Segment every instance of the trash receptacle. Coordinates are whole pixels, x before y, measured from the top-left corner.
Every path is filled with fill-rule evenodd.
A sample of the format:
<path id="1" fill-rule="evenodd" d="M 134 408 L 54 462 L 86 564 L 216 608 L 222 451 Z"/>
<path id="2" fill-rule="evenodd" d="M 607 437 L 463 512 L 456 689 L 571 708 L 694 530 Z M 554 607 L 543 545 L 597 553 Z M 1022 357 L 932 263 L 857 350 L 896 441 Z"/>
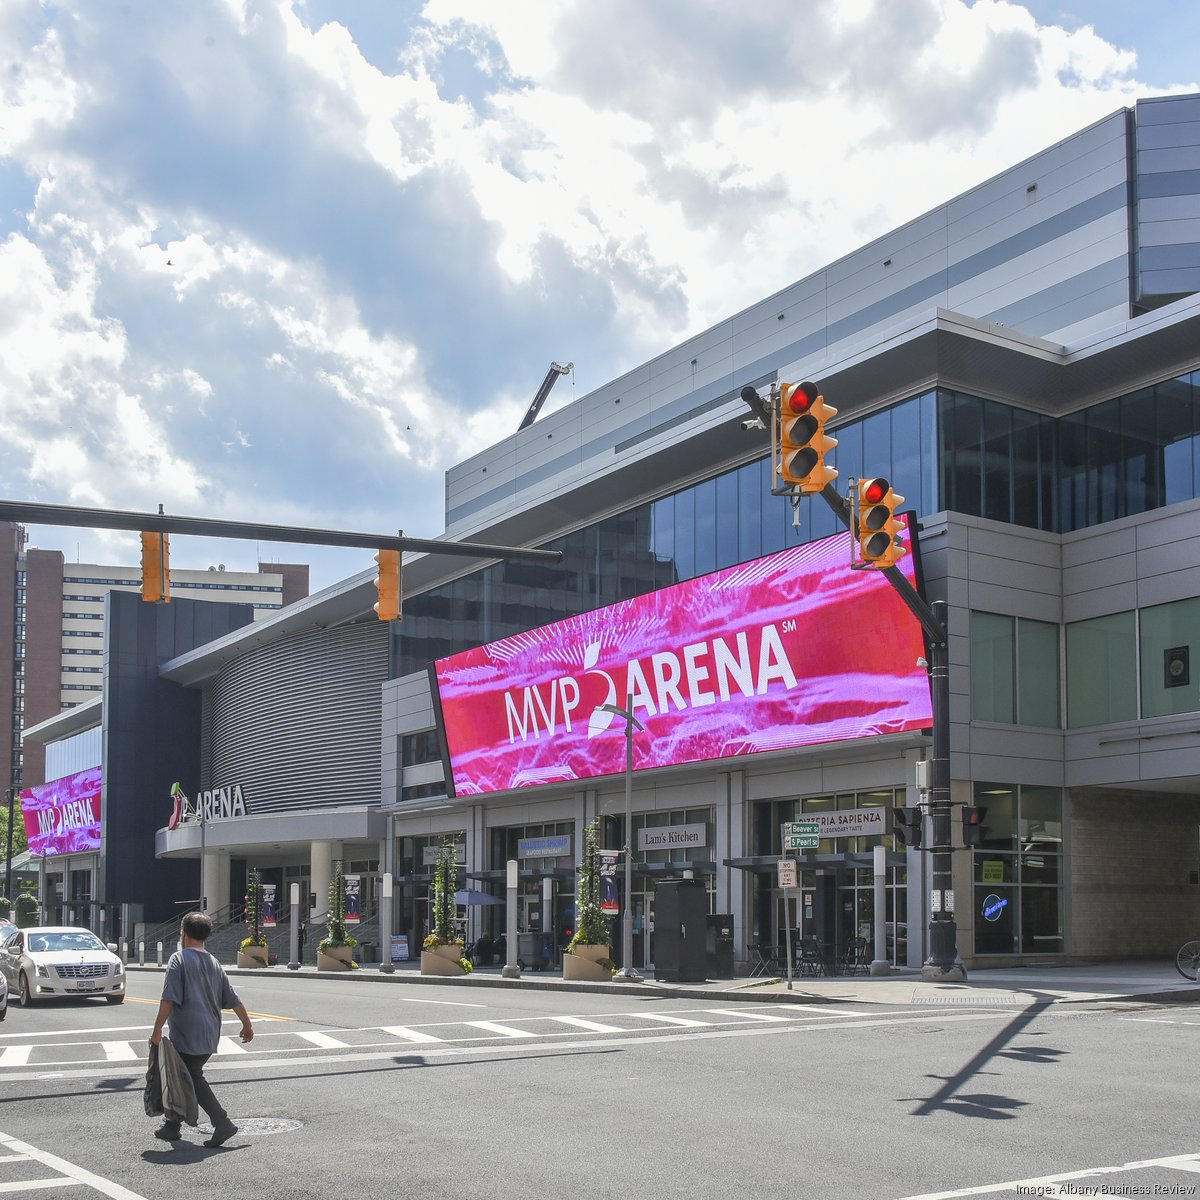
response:
<path id="1" fill-rule="evenodd" d="M 734 940 L 733 931 L 734 923 L 732 914 L 710 914 L 707 918 L 707 950 L 710 977 L 721 979 L 733 978 L 734 970 Z"/>
<path id="2" fill-rule="evenodd" d="M 359 962 L 366 964 L 379 961 L 378 953 L 375 944 L 369 941 L 365 941 L 360 943 L 358 948 L 361 955 Z"/>
<path id="3" fill-rule="evenodd" d="M 542 969 L 545 965 L 543 952 L 544 934 L 539 931 L 518 932 L 517 962 L 520 968 L 534 970 Z"/>

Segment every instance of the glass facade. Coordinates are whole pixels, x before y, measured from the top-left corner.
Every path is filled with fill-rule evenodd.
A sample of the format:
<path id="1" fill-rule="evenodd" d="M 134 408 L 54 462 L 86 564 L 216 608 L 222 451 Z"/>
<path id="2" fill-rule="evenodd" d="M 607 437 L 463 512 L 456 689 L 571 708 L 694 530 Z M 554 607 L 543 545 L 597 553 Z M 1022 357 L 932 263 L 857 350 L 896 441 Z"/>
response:
<path id="1" fill-rule="evenodd" d="M 971 665 L 971 703 L 973 720 L 1054 728 L 1060 727 L 1060 672 L 1059 627 L 1055 624 L 999 614 L 972 611 L 970 615 Z"/>
<path id="2" fill-rule="evenodd" d="M 947 389 L 928 392 L 834 429 L 839 446 L 831 457 L 843 481 L 856 476 L 884 474 L 917 514 L 948 510 L 1053 532 L 1067 532 L 1196 497 L 1200 486 L 1200 375 L 1198 371 L 1058 419 Z M 564 553 L 562 565 L 499 563 L 405 601 L 404 621 L 396 625 L 398 675 L 422 670 L 431 660 L 837 532 L 837 518 L 821 501 L 791 505 L 771 493 L 770 463 L 764 457 L 545 544 Z M 1018 699 L 1031 706 L 1034 693 Z"/>
<path id="3" fill-rule="evenodd" d="M 985 809 L 981 846 L 971 851 L 972 859 L 975 936 L 975 954 L 1037 954 L 1060 953 L 1064 950 L 1063 916 L 1062 795 L 1058 788 L 981 783 L 974 784 L 974 804 Z"/>

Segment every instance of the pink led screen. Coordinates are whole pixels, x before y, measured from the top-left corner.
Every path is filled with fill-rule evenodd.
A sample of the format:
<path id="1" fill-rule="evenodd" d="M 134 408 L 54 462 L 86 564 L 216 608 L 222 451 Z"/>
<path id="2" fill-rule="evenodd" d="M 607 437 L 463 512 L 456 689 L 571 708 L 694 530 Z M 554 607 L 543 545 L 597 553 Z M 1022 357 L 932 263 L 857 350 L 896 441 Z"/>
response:
<path id="1" fill-rule="evenodd" d="M 34 855 L 46 856 L 98 850 L 100 846 L 101 826 L 101 768 L 97 767 L 21 791 L 21 802 L 29 848 Z"/>
<path id="2" fill-rule="evenodd" d="M 632 698 L 634 714 L 646 729 L 634 735 L 634 770 L 640 770 L 925 728 L 932 722 L 928 675 L 916 662 L 925 652 L 920 625 L 880 571 L 850 569 L 847 532 L 454 655 L 433 664 L 455 794 L 466 795 L 617 774 L 625 770 L 624 719 L 596 709 Z M 899 567 L 913 583 L 913 555 L 903 557 Z"/>

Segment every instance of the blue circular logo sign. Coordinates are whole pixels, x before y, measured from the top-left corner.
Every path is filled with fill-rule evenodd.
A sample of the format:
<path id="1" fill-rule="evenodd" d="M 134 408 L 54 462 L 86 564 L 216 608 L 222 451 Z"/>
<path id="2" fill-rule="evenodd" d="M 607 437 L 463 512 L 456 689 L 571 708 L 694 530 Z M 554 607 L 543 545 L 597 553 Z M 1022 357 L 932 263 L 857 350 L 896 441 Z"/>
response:
<path id="1" fill-rule="evenodd" d="M 1009 902 L 1007 898 L 1002 898 L 994 894 L 989 894 L 984 899 L 981 912 L 983 917 L 986 921 L 993 922 L 997 921 L 1002 915 Z"/>

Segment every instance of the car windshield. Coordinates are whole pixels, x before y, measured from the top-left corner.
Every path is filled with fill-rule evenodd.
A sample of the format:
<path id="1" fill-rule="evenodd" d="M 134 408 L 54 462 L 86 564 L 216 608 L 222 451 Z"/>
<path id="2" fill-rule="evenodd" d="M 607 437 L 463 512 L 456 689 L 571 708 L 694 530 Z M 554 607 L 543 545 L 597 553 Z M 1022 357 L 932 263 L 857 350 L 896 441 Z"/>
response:
<path id="1" fill-rule="evenodd" d="M 95 935 L 87 931 L 66 931 L 61 932 L 30 933 L 27 939 L 29 951 L 34 953 L 41 952 L 66 951 L 76 950 L 85 951 L 104 950 L 104 946 Z"/>

